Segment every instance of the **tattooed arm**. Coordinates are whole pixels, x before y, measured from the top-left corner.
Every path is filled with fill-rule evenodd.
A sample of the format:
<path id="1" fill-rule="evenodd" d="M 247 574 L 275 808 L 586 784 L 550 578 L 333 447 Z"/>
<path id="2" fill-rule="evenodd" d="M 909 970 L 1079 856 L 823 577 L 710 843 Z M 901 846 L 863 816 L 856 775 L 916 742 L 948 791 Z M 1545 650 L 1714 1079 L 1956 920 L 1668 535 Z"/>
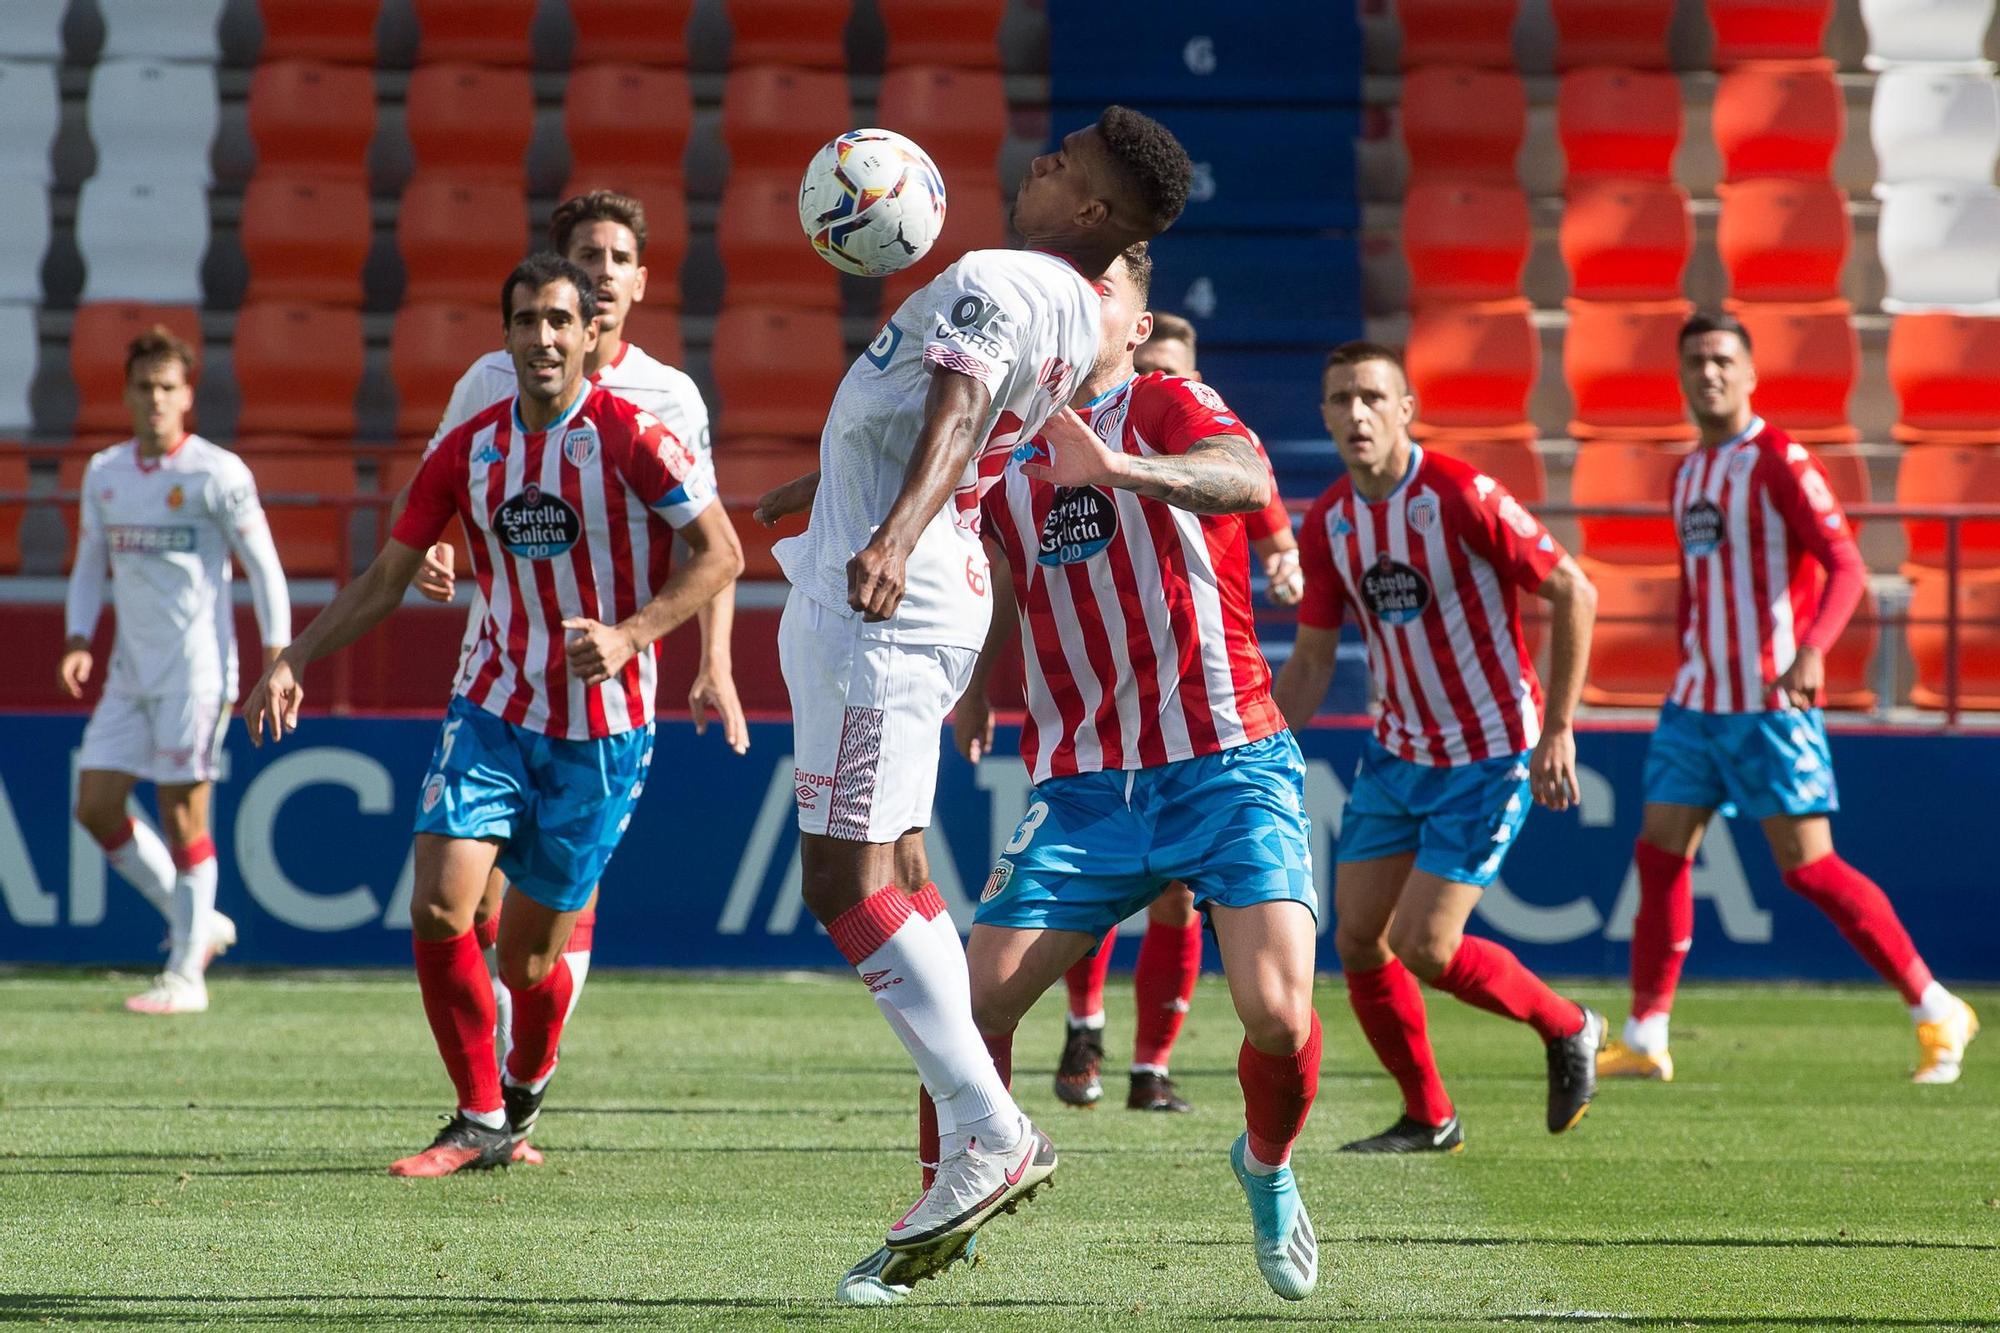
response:
<path id="1" fill-rule="evenodd" d="M 1048 421 L 1040 437 L 1049 450 L 1049 462 L 1022 465 L 1024 475 L 1061 486 L 1098 486 L 1122 489 L 1198 514 L 1225 514 L 1257 511 L 1269 501 L 1270 473 L 1250 440 L 1241 435 L 1225 434 L 1203 437 L 1181 453 L 1140 458 L 1111 448 L 1071 410 L 1064 409 Z"/>

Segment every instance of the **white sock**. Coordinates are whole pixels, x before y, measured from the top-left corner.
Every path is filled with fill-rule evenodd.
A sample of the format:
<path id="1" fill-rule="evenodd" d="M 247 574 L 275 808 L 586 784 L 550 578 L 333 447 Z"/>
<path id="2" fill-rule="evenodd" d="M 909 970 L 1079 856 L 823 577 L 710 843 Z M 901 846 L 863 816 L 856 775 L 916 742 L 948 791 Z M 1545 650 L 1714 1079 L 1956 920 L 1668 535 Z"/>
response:
<path id="1" fill-rule="evenodd" d="M 216 895 L 217 863 L 211 853 L 179 873 L 174 880 L 170 917 L 172 941 L 166 969 L 192 980 L 201 980 L 206 963 L 206 948 Z"/>
<path id="2" fill-rule="evenodd" d="M 572 980 L 572 994 L 565 1016 L 565 1024 L 574 1013 L 583 991 L 590 964 L 591 950 L 564 952 L 563 957 L 568 964 Z"/>
<path id="3" fill-rule="evenodd" d="M 1165 1065 L 1133 1063 L 1130 1067 L 1130 1073 L 1135 1075 L 1145 1073 L 1152 1074 L 1162 1077 L 1168 1077 L 1169 1071 Z"/>
<path id="4" fill-rule="evenodd" d="M 1085 1016 L 1079 1016 L 1072 1012 L 1067 1014 L 1068 1026 L 1074 1029 L 1085 1029 L 1102 1031 L 1106 1024 L 1106 1015 L 1101 1009 L 1095 1013 Z"/>
<path id="5" fill-rule="evenodd" d="M 483 1127 L 490 1129 L 501 1129 L 507 1125 L 504 1108 L 492 1111 L 477 1111 L 461 1107 L 460 1114 Z"/>
<path id="6" fill-rule="evenodd" d="M 111 867 L 138 890 L 171 924 L 172 918 L 172 893 L 176 870 L 171 854 L 160 835 L 148 824 L 133 818 L 130 822 L 131 835 L 118 849 L 106 851 L 106 858 Z"/>
<path id="7" fill-rule="evenodd" d="M 497 943 L 483 950 L 491 981 L 495 1003 L 495 1047 L 500 1069 L 504 1075 L 508 1055 L 511 1048 L 511 1024 L 512 1006 L 511 993 L 500 978 Z"/>
<path id="8" fill-rule="evenodd" d="M 1246 1145 L 1244 1156 L 1244 1165 L 1247 1173 L 1254 1176 L 1268 1177 L 1285 1168 L 1288 1163 L 1269 1164 L 1260 1160 Z"/>
<path id="9" fill-rule="evenodd" d="M 1624 1025 L 1622 1037 L 1623 1044 L 1630 1050 L 1643 1055 L 1655 1055 L 1668 1050 L 1669 1013 L 1661 1012 L 1642 1018 L 1628 1017 Z"/>
<path id="10" fill-rule="evenodd" d="M 1940 984 L 1934 980 L 1927 985 L 1916 1005 L 1910 1006 L 1910 1012 L 1914 1023 L 1939 1022 L 1951 1017 L 1957 1012 L 1956 999 Z"/>

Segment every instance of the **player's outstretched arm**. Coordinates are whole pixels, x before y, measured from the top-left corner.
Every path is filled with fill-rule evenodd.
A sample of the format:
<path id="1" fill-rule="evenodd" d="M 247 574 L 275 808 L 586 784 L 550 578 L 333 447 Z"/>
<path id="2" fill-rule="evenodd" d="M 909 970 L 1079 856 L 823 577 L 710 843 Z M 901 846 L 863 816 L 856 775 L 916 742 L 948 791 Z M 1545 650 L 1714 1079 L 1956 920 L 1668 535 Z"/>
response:
<path id="1" fill-rule="evenodd" d="M 1040 437 L 1050 450 L 1048 463 L 1022 464 L 1022 474 L 1060 486 L 1095 486 L 1122 489 L 1198 514 L 1244 513 L 1262 509 L 1270 499 L 1270 473 L 1249 438 L 1233 434 L 1209 436 L 1194 443 L 1183 453 L 1140 458 L 1110 447 L 1072 410 L 1064 407 L 1047 422 Z"/>
<path id="2" fill-rule="evenodd" d="M 719 502 L 707 504 L 696 517 L 678 529 L 692 557 L 673 572 L 655 596 L 630 617 L 612 627 L 580 616 L 563 621 L 563 627 L 573 633 L 567 647 L 568 668 L 573 676 L 592 687 L 614 676 L 635 655 L 692 617 L 724 587 L 740 575 L 744 562 L 734 529 Z"/>
<path id="3" fill-rule="evenodd" d="M 1339 630 L 1320 628 L 1303 624 L 1298 626 L 1292 652 L 1278 673 L 1272 689 L 1273 698 L 1292 731 L 1302 730 L 1311 720 L 1325 696 L 1334 675 L 1339 641 Z"/>
<path id="4" fill-rule="evenodd" d="M 922 533 L 951 496 L 978 448 L 979 432 L 991 403 L 991 393 L 981 380 L 941 367 L 934 367 L 926 399 L 924 419 L 897 498 L 868 544 L 847 563 L 849 605 L 869 621 L 883 621 L 894 615 L 904 595 L 906 559 Z"/>
<path id="5" fill-rule="evenodd" d="M 953 709 L 954 742 L 961 755 L 976 765 L 991 749 L 993 730 L 989 691 L 991 674 L 1000 656 L 1018 635 L 1019 615 L 1009 567 L 1004 554 L 990 539 L 984 543 L 988 558 L 993 599 L 992 613 L 986 635 L 965 692 Z"/>
<path id="6" fill-rule="evenodd" d="M 1566 554 L 1535 592 L 1550 605 L 1552 626 L 1550 666 L 1543 731 L 1530 762 L 1531 789 L 1536 801 L 1553 810 L 1565 810 L 1580 798 L 1575 765 L 1574 717 L 1583 686 L 1597 602 L 1596 590 L 1574 559 Z"/>

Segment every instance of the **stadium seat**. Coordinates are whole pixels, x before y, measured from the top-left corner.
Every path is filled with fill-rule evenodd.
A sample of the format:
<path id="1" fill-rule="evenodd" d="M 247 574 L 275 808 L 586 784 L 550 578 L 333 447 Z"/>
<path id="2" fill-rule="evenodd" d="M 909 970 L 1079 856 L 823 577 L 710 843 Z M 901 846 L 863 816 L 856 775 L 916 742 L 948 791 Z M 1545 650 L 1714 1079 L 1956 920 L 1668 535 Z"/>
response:
<path id="1" fill-rule="evenodd" d="M 1681 89 L 1674 73 L 1606 67 L 1573 70 L 1562 75 L 1558 91 L 1557 124 L 1571 184 L 1596 177 L 1671 182 L 1673 161 L 1682 133 Z"/>
<path id="2" fill-rule="evenodd" d="M 1427 426 L 1468 430 L 1498 426 L 1513 426 L 1527 419 L 1527 399 L 1539 371 L 1539 342 L 1525 299 L 1498 302 L 1443 305 L 1414 312 L 1406 350 L 1406 363 L 1411 387 L 1417 396 L 1419 416 Z"/>
<path id="3" fill-rule="evenodd" d="M 1943 433 L 1983 432 L 1993 441 L 2000 441 L 2000 318 L 1932 312 L 1903 314 L 1891 322 L 1887 352 L 1887 375 L 1901 403 L 1895 437 L 1907 443 L 1919 443 Z"/>
<path id="4" fill-rule="evenodd" d="M 265 32 L 259 61 L 265 62 L 303 60 L 373 67 L 376 60 L 376 31 L 382 0 L 257 0 Z"/>
<path id="5" fill-rule="evenodd" d="M 824 69 L 844 70 L 847 64 L 845 34 L 852 7 L 851 0 L 725 0 L 733 35 L 730 58 L 733 68 L 764 64 Z"/>
<path id="6" fill-rule="evenodd" d="M 1976 62 L 1984 56 L 1984 37 L 1993 17 L 1992 0 L 1860 0 L 1860 11 L 1868 32 L 1870 66 L 1909 62 Z"/>
<path id="7" fill-rule="evenodd" d="M 1979 313 L 2000 313 L 2000 191 L 1987 184 L 1930 181 L 1875 187 L 1881 203 L 1876 239 L 1887 286 L 1882 308 L 1894 312 L 1953 309 Z"/>
<path id="8" fill-rule="evenodd" d="M 372 240 L 372 220 L 367 180 L 311 177 L 259 172 L 244 192 L 240 229 L 241 244 L 250 272 L 247 301 L 302 301 L 359 307 L 363 298 L 362 272 Z"/>
<path id="9" fill-rule="evenodd" d="M 1654 440 L 1676 440 L 1689 435 L 1678 380 L 1677 334 L 1693 308 L 1684 300 L 1621 303 L 1572 300 L 1565 303 L 1570 323 L 1563 341 L 1564 373 L 1576 407 L 1570 432 L 1579 439 L 1606 438 L 1621 434 Z"/>
<path id="10" fill-rule="evenodd" d="M 1402 31 L 1401 57 L 1404 70 L 1412 72 L 1431 66 L 1450 65 L 1512 70 L 1515 60 L 1511 37 L 1519 0 L 1399 0 L 1394 9 Z"/>
<path id="11" fill-rule="evenodd" d="M 774 542 L 804 530 L 804 516 L 795 516 L 771 529 L 753 519 L 756 501 L 768 490 L 819 468 L 817 441 L 741 437 L 730 439 L 715 450 L 718 492 L 736 530 L 745 558 L 744 579 L 779 579 L 784 576 L 770 550 Z"/>
<path id="12" fill-rule="evenodd" d="M 0 501 L 0 574 L 13 574 L 21 568 L 21 550 L 19 536 L 26 505 Z M 25 456 L 10 448 L 0 447 L 0 495 L 26 493 L 29 486 L 29 465 Z"/>
<path id="13" fill-rule="evenodd" d="M 238 434 L 307 435 L 351 439 L 355 432 L 355 396 L 363 378 L 364 339 L 359 311 L 291 303 L 258 303 L 244 306 L 237 316 L 233 340 L 233 361 L 241 404 L 237 424 Z"/>
<path id="14" fill-rule="evenodd" d="M 1707 0 L 1707 10 L 1714 36 L 1713 62 L 1717 68 L 1726 70 L 1746 61 L 1813 59 L 1821 56 L 1824 36 L 1833 9 L 1832 0 Z"/>
<path id="15" fill-rule="evenodd" d="M 83 183 L 77 207 L 76 238 L 86 269 L 84 301 L 133 300 L 165 304 L 200 304 L 202 300 L 201 265 L 209 240 L 209 207 L 206 188 L 196 183 L 162 180 L 110 179 L 100 176 Z"/>
<path id="16" fill-rule="evenodd" d="M 1933 446 L 1905 451 L 1900 460 L 1895 499 L 1898 504 L 1915 507 L 2000 503 L 2000 445 Z M 1908 562 L 1913 565 L 1942 570 L 1950 563 L 1948 523 L 1941 519 L 1907 519 L 1903 525 L 1908 541 Z M 1959 558 L 1962 567 L 2000 568 L 2000 521 L 1959 523 Z"/>
<path id="17" fill-rule="evenodd" d="M 561 196 L 564 200 L 598 189 L 610 189 L 636 199 L 644 209 L 647 234 L 643 261 L 648 271 L 646 301 L 660 306 L 677 307 L 681 301 L 680 273 L 690 242 L 685 180 L 679 176 L 647 176 L 613 172 L 571 176 Z"/>
<path id="18" fill-rule="evenodd" d="M 79 407 L 73 429 L 80 433 L 125 432 L 132 422 L 123 400 L 126 351 L 132 339 L 156 325 L 164 325 L 199 351 L 203 343 L 200 312 L 192 306 L 155 306 L 123 301 L 80 305 L 75 312 L 69 343 L 70 373 L 78 391 Z"/>
<path id="19" fill-rule="evenodd" d="M 398 243 L 407 277 L 404 300 L 488 303 L 497 299 L 498 282 L 527 252 L 528 204 L 520 186 L 461 181 L 418 174 L 404 192 L 398 220 Z"/>
<path id="20" fill-rule="evenodd" d="M 215 70 L 211 65 L 149 60 L 101 60 L 92 70 L 87 105 L 88 128 L 97 152 L 96 174 L 100 177 L 140 177 L 207 184 L 212 180 L 210 154 L 220 120 L 220 103 Z"/>
<path id="21" fill-rule="evenodd" d="M 1009 110 L 1001 75 L 996 71 L 957 70 L 941 67 L 909 67 L 888 71 L 881 80 L 875 125 L 902 133 L 920 143 L 953 190 L 998 190 L 998 158 L 1007 137 Z"/>
<path id="22" fill-rule="evenodd" d="M 474 361 L 501 344 L 503 332 L 499 316 L 491 304 L 461 305 L 438 303 L 408 303 L 397 311 L 389 346 L 389 362 L 397 393 L 396 433 L 400 438 L 429 437 L 435 430 L 459 378 Z"/>
<path id="23" fill-rule="evenodd" d="M 1674 0 L 1553 0 L 1552 6 L 1558 33 L 1557 62 L 1565 70 L 1597 66 L 1621 67 L 1631 69 L 1665 69 L 1670 63 L 1668 32 L 1675 6 Z"/>
<path id="24" fill-rule="evenodd" d="M 1844 129 L 1846 107 L 1830 61 L 1755 63 L 1742 65 L 1723 73 L 1717 83 L 1712 112 L 1714 137 L 1723 159 L 1725 179 L 1733 182 L 1776 175 L 1819 181 L 1827 177 Z"/>
<path id="25" fill-rule="evenodd" d="M 1728 307 L 1751 335 L 1758 378 L 1755 398 L 1759 411 L 1793 433 L 1848 427 L 1847 402 L 1859 372 L 1860 346 L 1848 302 L 1838 300 L 1811 304 L 1732 302 Z"/>
<path id="26" fill-rule="evenodd" d="M 1880 609 L 1872 589 L 1864 588 L 1862 597 L 1846 627 L 1825 656 L 1826 679 L 1821 698 L 1824 709 L 1871 711 L 1877 705 L 1878 695 L 1870 686 L 1872 668 L 1881 637 Z"/>
<path id="27" fill-rule="evenodd" d="M 719 215 L 729 219 L 728 227 L 718 227 L 716 239 L 725 275 L 725 299 L 732 304 L 791 306 L 836 311 L 841 307 L 840 275 L 803 240 L 799 218 L 797 174 L 769 169 L 733 172 L 723 192 Z"/>
<path id="28" fill-rule="evenodd" d="M 1670 504 L 1674 479 L 1691 445 L 1619 440 L 1595 440 L 1578 444 L 1570 477 L 1570 502 L 1578 507 L 1649 505 L 1665 508 Z M 1658 518 L 1586 514 L 1578 517 L 1582 551 L 1597 561 L 1621 565 L 1651 565 L 1675 562 L 1681 555 L 1671 518 L 1663 514 Z"/>
<path id="29" fill-rule="evenodd" d="M 1735 299 L 1746 301 L 1809 302 L 1839 298 L 1842 271 L 1851 240 L 1845 193 L 1833 181 L 1768 178 L 1734 182 L 1717 187 L 1722 202 L 1715 241 Z"/>
<path id="30" fill-rule="evenodd" d="M 35 307 L 24 304 L 0 305 L 0 432 L 15 433 L 24 432 L 32 425 L 33 416 L 29 396 L 39 361 L 39 333 Z"/>
<path id="31" fill-rule="evenodd" d="M 891 70 L 910 66 L 933 65 L 967 69 L 998 69 L 1001 62 L 997 36 L 1007 7 L 1006 0 L 877 0 L 877 8 L 887 32 L 886 66 Z"/>
<path id="32" fill-rule="evenodd" d="M 12 60 L 58 63 L 64 59 L 65 47 L 62 30 L 65 16 L 70 6 L 70 0 L 10 0 L 7 9 L 7 47 Z"/>
<path id="33" fill-rule="evenodd" d="M 530 31 L 539 0 L 411 0 L 419 22 L 420 38 L 418 57 L 422 63 L 463 62 L 492 66 L 515 67 L 531 64 Z"/>
<path id="34" fill-rule="evenodd" d="M 1402 134 L 1409 158 L 1411 184 L 1432 176 L 1505 185 L 1516 184 L 1515 158 L 1526 131 L 1526 98 L 1523 80 L 1516 72 L 1447 67 L 1411 69 L 1403 78 L 1400 110 Z"/>
<path id="35" fill-rule="evenodd" d="M 218 28 L 225 0 L 96 0 L 104 27 L 104 43 L 98 54 L 99 61 L 131 59 L 191 61 L 214 65 L 221 57 Z"/>
<path id="36" fill-rule="evenodd" d="M 1679 654 L 1676 638 L 1680 574 L 1679 563 L 1652 565 L 1609 564 L 1584 555 L 1578 561 L 1598 592 L 1597 617 L 1591 641 L 1583 701 L 1596 706 L 1657 708 L 1678 670 Z"/>
<path id="37" fill-rule="evenodd" d="M 1980 570 L 1961 575 L 1957 605 L 1959 666 L 1957 700 L 1961 709 L 2000 710 L 2000 571 Z M 1912 704 L 1925 709 L 1948 708 L 1951 694 L 1948 670 L 1950 646 L 1947 619 L 1950 605 L 1947 577 L 1943 571 L 1913 570 L 1907 639 L 1917 676 L 1910 695 Z"/>
<path id="38" fill-rule="evenodd" d="M 1894 184 L 1934 180 L 1991 181 L 2000 146 L 2000 100 L 1996 100 L 1993 77 L 1978 66 L 1895 65 L 1878 73 L 1869 121 L 1879 181 Z"/>
<path id="39" fill-rule="evenodd" d="M 44 298 L 40 272 L 52 235 L 49 188 L 39 182 L 24 178 L 0 193 L 0 302 L 39 302 Z"/>
<path id="40" fill-rule="evenodd" d="M 1199 324 L 1204 344 L 1327 344 L 1363 314 L 1358 241 L 1354 234 L 1260 236 L 1248 247 L 1237 234 L 1178 234 L 1160 238 L 1150 251 L 1155 263 L 1152 298 L 1164 307 L 1182 313 Z M 1281 284 L 1271 281 L 1274 274 L 1284 275 Z"/>
<path id="41" fill-rule="evenodd" d="M 693 119 L 692 95 L 686 71 L 650 68 L 628 64 L 602 64 L 575 69 L 568 78 L 564 107 L 564 124 L 571 152 L 571 177 L 626 177 L 656 179 L 680 176 Z M 802 155 L 791 170 L 802 171 L 805 159 Z"/>
<path id="42" fill-rule="evenodd" d="M 258 173 L 293 173 L 320 179 L 367 180 L 367 155 L 376 127 L 374 72 L 368 67 L 293 60 L 260 63 L 252 74 L 248 102 L 248 124 L 257 155 Z"/>
<path id="43" fill-rule="evenodd" d="M 688 63 L 686 31 L 694 0 L 569 0 L 569 8 L 577 35 L 571 57 L 572 69 L 602 62 L 631 62 L 648 66 L 683 67 Z"/>
<path id="44" fill-rule="evenodd" d="M 381 494 L 398 495 L 415 475 L 422 461 L 422 451 L 398 451 L 382 454 L 377 460 L 377 489 Z M 465 531 L 460 518 L 453 516 L 447 523 L 440 539 L 454 549 L 454 571 L 462 578 L 470 578 L 472 568 Z"/>
<path id="45" fill-rule="evenodd" d="M 944 229 L 928 253 L 915 264 L 882 280 L 881 316 L 886 319 L 911 295 L 936 277 L 966 252 L 977 249 L 1008 248 L 1009 232 L 1003 208 L 997 203 L 982 207 L 975 201 L 954 201 L 948 210 Z"/>
<path id="46" fill-rule="evenodd" d="M 1206 105 L 1237 103 L 1288 103 L 1352 105 L 1360 104 L 1363 45 L 1356 6 L 1335 4 L 1240 5 L 1225 11 L 1212 0 L 1149 0 L 1138 23 L 1130 6 L 1064 2 L 1047 6 L 1049 81 L 1052 100 L 1069 104 Z"/>
<path id="47" fill-rule="evenodd" d="M 1491 440 L 1455 435 L 1441 435 L 1428 438 L 1423 445 L 1426 449 L 1471 465 L 1496 481 L 1525 505 L 1539 505 L 1547 499 L 1547 475 L 1542 458 L 1532 440 L 1519 438 Z"/>
<path id="48" fill-rule="evenodd" d="M 1808 444 L 1809 451 L 1822 468 L 1830 491 L 1845 509 L 1867 504 L 1873 498 L 1867 457 L 1855 442 L 1841 442 L 1833 444 Z M 1850 518 L 1850 526 L 1858 533 L 1864 525 L 1864 520 Z M 1788 432 L 1805 444 L 1801 437 L 1808 432 Z"/>
<path id="49" fill-rule="evenodd" d="M 732 170 L 765 168 L 798 174 L 821 147 L 853 126 L 845 74 L 768 66 L 734 69 L 727 77 L 723 102 L 723 136 L 731 157 Z"/>
<path id="50" fill-rule="evenodd" d="M 285 501 L 312 499 L 339 500 L 351 498 L 357 489 L 353 457 L 346 452 L 292 454 L 256 451 L 245 456 L 266 511 L 281 565 L 288 578 L 343 576 L 370 556 L 349 546 L 343 563 L 343 534 L 350 526 L 352 510 L 332 504 L 294 504 Z"/>
<path id="51" fill-rule="evenodd" d="M 1502 300 L 1519 295 L 1531 241 L 1529 208 L 1525 193 L 1516 186 L 1458 182 L 1435 177 L 1413 184 L 1405 195 L 1402 218 L 1402 246 L 1411 276 L 1410 301 L 1413 308 L 1436 302 Z"/>
<path id="52" fill-rule="evenodd" d="M 60 124 L 61 100 L 55 65 L 49 63 L 9 60 L 0 62 L 0 120 L 9 130 L 0 140 L 0 179 L 14 182 L 27 181 L 46 186 L 54 177 L 50 151 Z"/>
<path id="53" fill-rule="evenodd" d="M 817 440 L 846 364 L 838 316 L 832 312 L 726 305 L 715 322 L 712 353 L 712 375 L 720 400 L 718 426 L 729 439 L 752 434 Z"/>
<path id="54" fill-rule="evenodd" d="M 527 71 L 456 63 L 423 64 L 410 74 L 406 97 L 407 126 L 419 170 L 469 180 L 491 181 L 519 186 L 525 181 L 525 157 L 533 135 L 535 100 Z"/>
<path id="55" fill-rule="evenodd" d="M 1572 296 L 1589 300 L 1661 300 L 1678 296 L 1694 241 L 1688 195 L 1682 187 L 1658 181 L 1597 179 L 1570 186 L 1559 232 L 1562 256 L 1570 271 Z"/>
<path id="56" fill-rule="evenodd" d="M 623 332 L 626 340 L 635 343 L 655 359 L 675 367 L 686 367 L 686 351 L 679 313 L 670 306 L 656 303 L 649 300 L 633 305 L 629 310 Z"/>

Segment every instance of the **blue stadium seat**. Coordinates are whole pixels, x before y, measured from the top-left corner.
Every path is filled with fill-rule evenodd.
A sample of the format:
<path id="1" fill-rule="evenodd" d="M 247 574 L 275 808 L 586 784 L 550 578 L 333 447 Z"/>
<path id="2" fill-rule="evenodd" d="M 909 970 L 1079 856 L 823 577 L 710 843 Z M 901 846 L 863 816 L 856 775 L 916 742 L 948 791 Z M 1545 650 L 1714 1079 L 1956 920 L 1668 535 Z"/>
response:
<path id="1" fill-rule="evenodd" d="M 1264 439 L 1286 496 L 1316 494 L 1338 474 L 1339 462 L 1327 438 L 1319 410 L 1319 388 L 1326 346 L 1362 335 L 1362 321 L 1357 317 L 1328 338 L 1323 346 L 1241 348 L 1210 346 L 1206 326 L 1197 321 L 1202 338 L 1200 360 L 1202 374 Z M 1156 294 L 1155 306 L 1167 308 Z M 1294 441 L 1318 441 L 1309 446 Z"/>
<path id="2" fill-rule="evenodd" d="M 1287 102 L 1359 104 L 1364 49 L 1354 4 L 1263 4 L 1218 6 L 1203 0 L 1155 0 L 1138 22 L 1126 6 L 1074 3 L 1049 5 L 1051 103 L 1162 102 Z"/>
<path id="3" fill-rule="evenodd" d="M 1362 312 L 1362 274 L 1356 236 L 1263 235 L 1249 241 L 1239 234 L 1182 234 L 1176 231 L 1157 240 L 1152 248 L 1155 265 L 1152 298 L 1156 306 L 1182 314 L 1197 324 L 1204 347 L 1213 344 L 1295 345 L 1328 343 L 1358 322 Z"/>

